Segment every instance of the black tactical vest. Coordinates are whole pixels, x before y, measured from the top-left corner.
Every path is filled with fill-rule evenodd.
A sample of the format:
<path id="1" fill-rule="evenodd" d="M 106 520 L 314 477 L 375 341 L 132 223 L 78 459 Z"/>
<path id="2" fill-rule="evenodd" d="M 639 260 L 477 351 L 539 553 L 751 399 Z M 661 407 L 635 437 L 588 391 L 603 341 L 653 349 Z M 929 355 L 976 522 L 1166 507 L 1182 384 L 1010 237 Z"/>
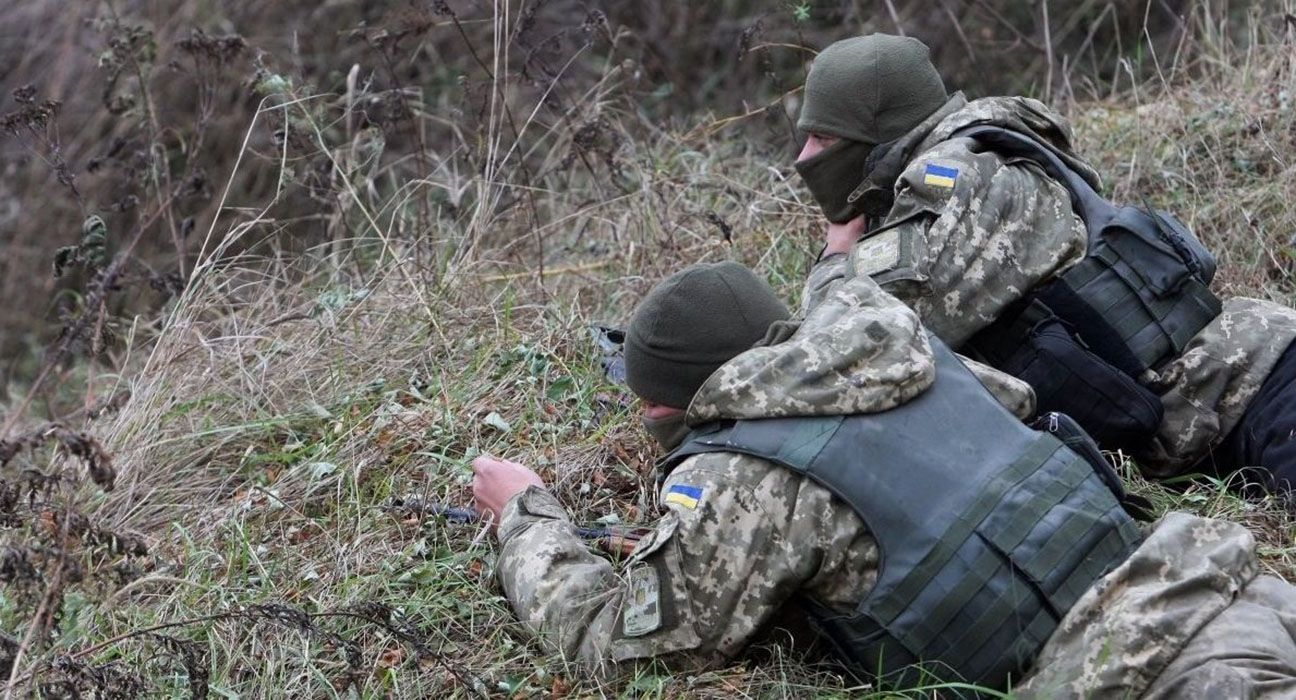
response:
<path id="1" fill-rule="evenodd" d="M 1084 178 L 1067 166 L 1051 146 L 1018 132 L 991 126 L 975 126 L 956 131 L 950 138 L 966 137 L 1001 155 L 1031 160 L 1069 191 L 1074 211 L 1084 221 L 1088 234 L 1086 256 L 1056 278 L 1031 290 L 1022 301 L 959 350 L 1024 380 L 1035 388 L 1040 410 L 1056 410 L 1072 416 L 1106 448 L 1138 449 L 1156 430 L 1163 414 L 1159 399 L 1140 383 L 1183 352 L 1189 341 L 1220 313 L 1221 303 L 1208 287 L 1215 273 L 1215 259 L 1177 218 L 1165 211 L 1116 205 L 1097 194 Z"/>
<path id="2" fill-rule="evenodd" d="M 913 682 L 919 663 L 941 677 L 1001 687 L 1025 670 L 1070 607 L 1101 576 L 1116 566 L 1140 543 L 1140 532 L 1094 467 L 1049 434 L 1029 429 L 1001 406 L 938 339 L 930 339 L 938 361 L 935 384 L 917 398 L 888 412 L 845 416 L 748 420 L 715 423 L 697 430 L 663 462 L 667 471 L 692 454 L 734 452 L 758 456 L 814 479 L 852 507 L 877 540 L 881 565 L 876 584 L 853 612 L 844 615 L 809 600 L 815 627 L 836 645 L 840 658 L 856 673 L 899 683 Z"/>

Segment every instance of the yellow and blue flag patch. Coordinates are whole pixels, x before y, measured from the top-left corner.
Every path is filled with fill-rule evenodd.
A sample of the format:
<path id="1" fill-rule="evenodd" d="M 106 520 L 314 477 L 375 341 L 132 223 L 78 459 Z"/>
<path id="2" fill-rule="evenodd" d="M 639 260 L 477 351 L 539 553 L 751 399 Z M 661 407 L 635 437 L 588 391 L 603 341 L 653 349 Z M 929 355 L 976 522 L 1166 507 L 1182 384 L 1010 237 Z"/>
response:
<path id="1" fill-rule="evenodd" d="M 665 497 L 665 502 L 669 504 L 677 504 L 689 509 L 696 509 L 702 498 L 704 490 L 699 487 L 687 485 L 678 485 L 673 485 L 669 488 Z"/>
<path id="2" fill-rule="evenodd" d="M 926 164 L 924 172 L 924 184 L 948 188 L 953 188 L 958 175 L 958 170 L 955 168 L 946 167 L 933 164 Z"/>

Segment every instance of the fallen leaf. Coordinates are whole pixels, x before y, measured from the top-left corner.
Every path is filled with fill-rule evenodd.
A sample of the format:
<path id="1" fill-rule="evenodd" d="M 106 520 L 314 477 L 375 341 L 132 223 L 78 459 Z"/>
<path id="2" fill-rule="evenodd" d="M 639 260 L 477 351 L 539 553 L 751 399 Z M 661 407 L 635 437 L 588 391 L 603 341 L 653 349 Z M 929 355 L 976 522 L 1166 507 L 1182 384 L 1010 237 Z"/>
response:
<path id="1" fill-rule="evenodd" d="M 498 412 L 492 411 L 482 420 L 485 424 L 498 430 L 504 433 L 509 433 L 512 429 L 510 423 L 503 418 Z"/>
<path id="2" fill-rule="evenodd" d="M 403 648 L 399 646 L 392 646 L 384 650 L 379 656 L 377 660 L 377 664 L 380 668 L 389 669 L 399 666 L 405 660 L 405 653 Z"/>
<path id="3" fill-rule="evenodd" d="M 484 570 L 484 565 L 481 559 L 473 558 L 467 566 L 467 570 L 470 575 L 475 578 L 481 578 Z"/>

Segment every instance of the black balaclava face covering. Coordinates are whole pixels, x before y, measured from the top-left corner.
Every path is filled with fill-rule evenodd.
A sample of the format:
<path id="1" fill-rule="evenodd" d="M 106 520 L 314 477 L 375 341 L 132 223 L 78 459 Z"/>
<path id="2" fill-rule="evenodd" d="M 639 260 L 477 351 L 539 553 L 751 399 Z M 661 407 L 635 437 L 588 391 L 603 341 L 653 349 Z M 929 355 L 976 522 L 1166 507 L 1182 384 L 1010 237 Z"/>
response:
<path id="1" fill-rule="evenodd" d="M 671 452 L 682 443 L 691 431 L 685 420 L 686 415 L 683 411 L 671 416 L 656 419 L 643 417 L 641 421 L 646 431 L 655 439 L 665 452 Z"/>
<path id="2" fill-rule="evenodd" d="M 844 223 L 859 216 L 863 211 L 858 202 L 858 195 L 852 196 L 865 180 L 869 167 L 869 157 L 875 145 L 842 138 L 812 157 L 795 162 L 795 167 L 828 220 L 834 223 Z"/>

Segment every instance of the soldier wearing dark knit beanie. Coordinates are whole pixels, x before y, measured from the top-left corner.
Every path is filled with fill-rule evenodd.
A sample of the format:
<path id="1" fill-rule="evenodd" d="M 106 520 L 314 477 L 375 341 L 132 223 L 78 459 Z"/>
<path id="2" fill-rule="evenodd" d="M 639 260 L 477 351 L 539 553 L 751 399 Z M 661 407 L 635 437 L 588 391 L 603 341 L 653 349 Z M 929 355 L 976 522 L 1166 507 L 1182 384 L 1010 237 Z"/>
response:
<path id="1" fill-rule="evenodd" d="M 764 337 L 771 324 L 789 317 L 788 309 L 769 285 L 742 264 L 727 262 L 692 265 L 661 282 L 639 304 L 629 325 L 624 348 L 627 384 L 639 397 L 653 403 L 676 408 L 687 408 L 694 394 L 711 374 L 726 362 L 748 349 Z"/>
<path id="2" fill-rule="evenodd" d="M 928 47 L 918 39 L 880 34 L 873 34 L 839 41 L 830 45 L 815 58 L 806 81 L 804 100 L 796 127 L 803 132 L 811 131 L 874 145 L 890 141 L 903 135 L 945 103 L 947 95 L 942 79 L 930 60 Z"/>
<path id="3" fill-rule="evenodd" d="M 796 167 L 830 222 L 843 223 L 863 213 L 857 190 L 868 174 L 870 157 L 877 146 L 886 144 L 906 134 L 946 103 L 948 96 L 941 77 L 930 60 L 928 47 L 916 39 L 882 34 L 873 34 L 835 42 L 816 56 L 809 72 L 797 127 L 801 132 L 836 137 L 838 141 L 815 156 L 796 162 Z"/>

